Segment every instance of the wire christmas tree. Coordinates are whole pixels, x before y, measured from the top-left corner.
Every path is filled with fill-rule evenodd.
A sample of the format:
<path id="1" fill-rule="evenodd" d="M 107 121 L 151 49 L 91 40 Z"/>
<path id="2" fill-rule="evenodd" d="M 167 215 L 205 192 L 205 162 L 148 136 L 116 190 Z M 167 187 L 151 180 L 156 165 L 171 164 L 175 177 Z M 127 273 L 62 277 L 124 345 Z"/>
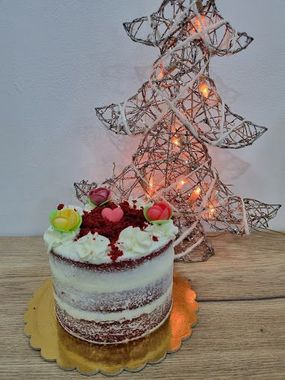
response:
<path id="1" fill-rule="evenodd" d="M 157 47 L 161 55 L 153 65 L 153 71 L 148 81 L 144 83 L 137 93 L 120 103 L 96 108 L 97 116 L 106 127 L 117 134 L 143 134 L 144 136 L 130 164 L 120 173 L 105 181 L 104 185 L 110 187 L 117 201 L 133 198 L 141 198 L 145 200 L 165 200 L 173 206 L 175 222 L 181 232 L 174 244 L 177 257 L 186 261 L 205 260 L 214 253 L 206 238 L 204 230 L 206 225 L 217 231 L 227 231 L 238 234 L 249 233 L 252 229 L 268 227 L 268 221 L 276 215 L 280 205 L 272 205 L 234 195 L 228 186 L 222 183 L 208 153 L 207 144 L 223 148 L 240 148 L 250 145 L 265 132 L 266 128 L 255 124 L 232 112 L 221 98 L 209 72 L 210 59 L 216 55 L 221 56 L 235 54 L 246 48 L 254 40 L 245 33 L 237 33 L 219 13 L 213 0 L 164 0 L 158 11 L 149 16 L 145 16 L 124 24 L 125 29 L 132 40 L 147 45 Z M 88 190 L 95 185 L 85 181 L 75 184 L 77 198 L 85 203 Z"/>

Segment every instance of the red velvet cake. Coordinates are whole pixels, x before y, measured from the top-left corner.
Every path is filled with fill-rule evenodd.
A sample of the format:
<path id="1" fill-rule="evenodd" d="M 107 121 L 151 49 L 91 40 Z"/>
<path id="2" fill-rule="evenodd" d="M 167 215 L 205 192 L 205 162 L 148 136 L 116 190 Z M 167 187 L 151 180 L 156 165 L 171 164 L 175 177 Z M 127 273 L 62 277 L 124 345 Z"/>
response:
<path id="1" fill-rule="evenodd" d="M 79 338 L 97 344 L 114 344 L 123 343 L 143 337 L 158 328 L 167 318 L 171 310 L 172 298 L 173 265 L 174 255 L 172 243 L 177 231 L 171 219 L 171 209 L 166 203 L 160 202 L 144 208 L 136 206 L 136 202 L 130 204 L 126 202 L 116 205 L 108 199 L 100 202 L 90 192 L 90 204 L 83 209 L 77 207 L 61 205 L 50 214 L 51 225 L 44 235 L 44 239 L 48 247 L 50 266 L 52 271 L 57 320 L 66 331 Z M 103 191 L 101 187 L 95 191 L 95 195 Z"/>

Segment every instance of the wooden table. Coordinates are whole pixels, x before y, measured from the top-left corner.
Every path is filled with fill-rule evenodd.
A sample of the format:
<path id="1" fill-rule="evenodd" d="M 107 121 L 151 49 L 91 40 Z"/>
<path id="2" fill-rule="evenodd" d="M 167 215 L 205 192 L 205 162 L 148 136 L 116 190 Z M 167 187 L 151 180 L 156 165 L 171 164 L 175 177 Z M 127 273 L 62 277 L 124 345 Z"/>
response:
<path id="1" fill-rule="evenodd" d="M 190 278 L 197 293 L 200 306 L 199 321 L 190 340 L 186 341 L 180 351 L 167 357 L 161 364 L 147 367 L 141 372 L 134 374 L 125 372 L 116 378 L 122 379 L 179 379 L 183 380 L 200 379 L 285 379 L 285 235 L 269 232 L 254 234 L 248 237 L 238 237 L 225 234 L 212 238 L 217 254 L 206 263 L 188 264 L 176 263 L 176 270 Z M 0 379 L 23 379 L 32 380 L 79 379 L 84 377 L 75 372 L 66 372 L 58 368 L 54 362 L 47 362 L 42 359 L 37 351 L 32 350 L 23 332 L 23 315 L 31 295 L 50 274 L 44 246 L 41 237 L 23 237 L 17 238 L 5 237 L 0 239 L 0 294 L 1 298 L 0 309 Z M 101 375 L 96 375 L 95 379 L 107 379 Z"/>

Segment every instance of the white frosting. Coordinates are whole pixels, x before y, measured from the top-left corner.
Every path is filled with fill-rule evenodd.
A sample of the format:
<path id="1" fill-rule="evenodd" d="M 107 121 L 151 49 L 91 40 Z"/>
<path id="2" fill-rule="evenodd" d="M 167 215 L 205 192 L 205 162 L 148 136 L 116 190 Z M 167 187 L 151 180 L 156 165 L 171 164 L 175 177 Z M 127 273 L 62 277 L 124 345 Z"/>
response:
<path id="1" fill-rule="evenodd" d="M 64 245 L 66 245 L 71 242 L 72 242 L 78 233 L 78 231 L 70 232 L 63 232 L 55 231 L 53 227 L 49 227 L 47 231 L 45 232 L 43 237 L 45 242 L 47 245 L 48 251 L 54 250 L 55 251 L 57 247 Z"/>
<path id="2" fill-rule="evenodd" d="M 133 258 L 144 256 L 150 253 L 153 249 L 153 241 L 151 235 L 147 232 L 142 230 L 138 227 L 134 227 L 130 226 L 123 230 L 120 233 L 117 245 L 122 252 L 124 253 L 124 257 Z"/>
<path id="3" fill-rule="evenodd" d="M 98 234 L 98 233 L 94 234 L 88 233 L 88 234 L 84 236 L 77 241 L 77 251 L 81 259 L 82 258 L 85 262 L 86 258 L 89 262 L 92 258 L 92 256 L 96 255 L 96 259 L 104 259 L 106 255 L 109 251 L 109 247 L 108 247 L 110 243 L 109 239 L 105 237 Z"/>
<path id="4" fill-rule="evenodd" d="M 179 228 L 174 225 L 172 220 L 170 220 L 162 224 L 152 224 L 148 226 L 145 230 L 145 231 L 149 233 L 153 236 L 155 236 L 159 238 L 159 240 L 169 241 L 170 240 L 174 240 L 177 233 L 178 233 L 178 229 Z"/>
<path id="5" fill-rule="evenodd" d="M 77 261 L 86 262 L 95 264 L 99 264 L 111 262 L 111 258 L 107 255 L 110 251 L 110 246 L 109 248 L 110 241 L 109 239 L 97 233 L 96 234 L 88 233 L 88 234 L 75 241 L 70 241 L 63 244 L 53 249 L 53 251 L 61 256 Z"/>
<path id="6" fill-rule="evenodd" d="M 119 257 L 118 261 L 122 261 L 126 258 L 136 258 L 144 256 L 149 254 L 160 249 L 166 245 L 169 241 L 173 240 L 178 232 L 178 228 L 174 225 L 172 220 L 170 220 L 165 223 L 161 224 L 150 224 L 145 230 L 141 230 L 137 227 L 129 227 L 125 229 L 120 233 L 117 245 L 124 254 L 123 256 Z"/>

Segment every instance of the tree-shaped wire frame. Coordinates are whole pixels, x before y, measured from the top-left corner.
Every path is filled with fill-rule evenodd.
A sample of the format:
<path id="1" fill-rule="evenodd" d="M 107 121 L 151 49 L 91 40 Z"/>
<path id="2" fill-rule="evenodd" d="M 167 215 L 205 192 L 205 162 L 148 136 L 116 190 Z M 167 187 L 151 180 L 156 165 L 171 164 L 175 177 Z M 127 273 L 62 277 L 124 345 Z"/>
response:
<path id="1" fill-rule="evenodd" d="M 134 134 L 145 134 L 133 158 L 131 164 L 105 181 L 104 185 L 109 187 L 117 201 L 134 198 L 146 201 L 164 200 L 171 204 L 174 212 L 174 219 L 180 231 L 174 245 L 177 258 L 186 261 L 205 260 L 213 254 L 213 250 L 207 241 L 204 230 L 206 225 L 217 231 L 227 231 L 238 234 L 249 233 L 252 229 L 268 227 L 268 221 L 275 216 L 280 206 L 268 204 L 234 195 L 229 187 L 223 184 L 212 164 L 206 144 L 226 148 L 241 148 L 251 144 L 266 131 L 265 127 L 259 126 L 232 112 L 219 95 L 216 86 L 209 73 L 209 62 L 213 55 L 223 56 L 240 52 L 254 40 L 245 33 L 237 33 L 219 13 L 213 0 L 165 0 L 157 12 L 124 24 L 127 33 L 134 41 L 159 48 L 161 55 L 154 64 L 151 76 L 134 95 L 119 103 L 96 108 L 97 116 L 107 128 L 116 133 L 129 135 Z M 91 186 L 85 181 L 75 184 L 78 197 L 84 204 L 87 190 Z"/>

